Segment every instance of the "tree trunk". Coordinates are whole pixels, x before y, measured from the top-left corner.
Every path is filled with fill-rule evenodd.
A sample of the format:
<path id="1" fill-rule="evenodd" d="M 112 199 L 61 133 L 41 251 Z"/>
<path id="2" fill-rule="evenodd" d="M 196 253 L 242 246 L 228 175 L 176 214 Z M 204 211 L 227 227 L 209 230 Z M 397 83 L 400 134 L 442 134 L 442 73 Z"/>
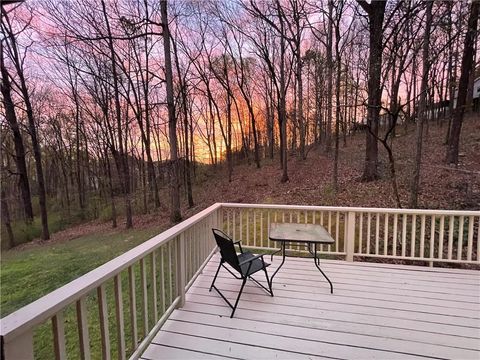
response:
<path id="1" fill-rule="evenodd" d="M 107 172 L 109 189 L 111 212 L 112 228 L 116 228 L 117 226 L 117 217 L 115 201 L 114 194 L 112 178 L 110 162 L 108 157 L 108 153 L 106 149 L 105 151 L 105 164 Z"/>
<path id="2" fill-rule="evenodd" d="M 26 164 L 25 157 L 25 150 L 22 136 L 16 116 L 15 109 L 11 94 L 11 84 L 9 75 L 4 63 L 3 52 L 3 45 L 0 43 L 0 66 L 2 78 L 2 82 L 0 84 L 0 88 L 3 98 L 3 104 L 5 111 L 5 117 L 12 131 L 13 135 L 15 154 L 14 158 L 18 175 L 18 179 L 22 200 L 25 219 L 27 223 L 33 222 L 34 215 L 32 206 L 30 188 Z"/>
<path id="3" fill-rule="evenodd" d="M 184 146 L 185 158 L 184 162 L 185 180 L 185 184 L 187 196 L 188 205 L 190 208 L 194 206 L 193 195 L 192 191 L 191 170 L 190 162 L 189 143 L 189 116 L 187 100 L 187 85 L 185 80 L 182 76 L 179 62 L 178 57 L 178 53 L 176 45 L 174 41 L 173 45 L 173 49 L 180 89 L 181 101 L 183 115 L 184 125 Z"/>
<path id="4" fill-rule="evenodd" d="M 302 67 L 302 63 L 300 41 L 300 26 L 297 22 L 296 50 L 296 67 L 297 89 L 297 120 L 299 128 L 300 146 L 300 158 L 305 161 L 306 157 L 306 153 L 305 149 L 306 143 L 306 131 L 304 122 L 303 111 L 303 90 Z"/>
<path id="5" fill-rule="evenodd" d="M 336 74 L 336 84 L 335 99 L 336 103 L 335 122 L 335 139 L 334 160 L 333 183 L 334 190 L 336 195 L 338 192 L 338 164 L 340 133 L 341 112 L 340 95 L 341 91 L 340 87 L 341 79 L 341 62 L 339 45 L 340 43 L 340 20 L 343 3 L 336 7 L 338 12 L 336 15 L 338 19 L 335 25 L 335 40 Z"/>
<path id="6" fill-rule="evenodd" d="M 171 191 L 171 209 L 170 218 L 172 222 L 179 222 L 182 218 L 180 210 L 179 180 L 178 171 L 178 158 L 176 124 L 176 119 L 174 99 L 173 88 L 173 79 L 171 55 L 170 44 L 170 33 L 168 24 L 167 5 L 167 0 L 160 0 L 161 12 L 161 18 L 163 31 L 162 34 L 164 46 L 165 68 L 165 75 L 167 99 L 169 133 L 170 143 L 170 159 L 172 168 L 171 169 L 170 183 Z"/>
<path id="7" fill-rule="evenodd" d="M 422 152 L 423 132 L 424 119 L 428 117 L 427 110 L 428 78 L 431 63 L 429 58 L 431 25 L 432 19 L 432 12 L 433 2 L 428 0 L 426 11 L 426 21 L 425 32 L 422 50 L 422 75 L 421 84 L 419 105 L 416 130 L 416 148 L 415 165 L 412 180 L 410 199 L 410 208 L 417 208 L 418 204 L 418 194 L 420 178 Z"/>
<path id="8" fill-rule="evenodd" d="M 117 124 L 118 140 L 118 151 L 115 151 L 112 144 L 112 152 L 115 159 L 117 167 L 122 184 L 126 213 L 126 228 L 133 228 L 133 223 L 132 210 L 130 192 L 130 178 L 128 160 L 128 155 L 126 152 L 126 143 L 124 145 L 124 140 L 126 142 L 128 137 L 125 134 L 125 140 L 124 138 L 122 130 L 124 127 L 121 120 L 121 109 L 119 89 L 119 83 L 116 58 L 111 30 L 108 16 L 104 0 L 102 0 L 102 7 L 108 34 L 108 43 L 110 54 L 111 66 L 113 82 L 115 109 L 115 116 Z"/>
<path id="9" fill-rule="evenodd" d="M 362 177 L 362 181 L 372 181 L 378 178 L 378 172 L 377 168 L 378 162 L 378 128 L 382 89 L 381 84 L 382 56 L 383 46 L 382 48 L 384 14 L 385 14 L 386 1 L 373 1 L 369 4 L 365 1 L 358 2 L 367 13 L 369 18 L 369 60 L 368 83 L 368 102 L 367 125 L 369 129 L 366 133 L 366 148 L 364 170 Z"/>
<path id="10" fill-rule="evenodd" d="M 287 166 L 287 151 L 288 143 L 287 145 L 286 108 L 286 91 L 285 64 L 286 40 L 284 36 L 284 22 L 283 15 L 280 9 L 281 6 L 278 0 L 277 1 L 277 9 L 280 22 L 281 33 L 280 40 L 280 84 L 278 113 L 281 132 L 282 146 L 281 150 L 282 160 L 282 173 L 281 182 L 284 183 L 289 180 Z"/>
<path id="11" fill-rule="evenodd" d="M 18 51 L 15 36 L 11 28 L 7 13 L 2 6 L 1 12 L 7 26 L 7 36 L 11 44 L 12 58 L 17 71 L 20 89 L 24 102 L 28 123 L 28 127 L 32 143 L 33 155 L 34 155 L 37 179 L 42 228 L 42 240 L 48 240 L 50 236 L 48 225 L 46 202 L 46 197 L 45 184 L 42 163 L 41 147 L 38 140 L 36 127 L 32 105 L 30 101 L 30 96 L 23 70 L 23 62 Z"/>
<path id="12" fill-rule="evenodd" d="M 326 104 L 327 110 L 326 114 L 327 118 L 326 120 L 325 137 L 326 144 L 325 144 L 327 152 L 331 151 L 332 118 L 333 114 L 332 108 L 333 86 L 333 20 L 333 0 L 328 0 L 328 27 L 327 38 L 326 61 L 326 71 L 327 83 L 326 87 L 327 89 L 326 93 L 327 99 Z"/>
<path id="13" fill-rule="evenodd" d="M 469 81 L 470 73 L 474 71 L 473 65 L 474 55 L 474 48 L 479 14 L 480 2 L 479 0 L 474 0 L 471 5 L 467 33 L 464 42 L 464 49 L 462 59 L 458 94 L 455 112 L 452 121 L 450 136 L 447 152 L 447 163 L 454 164 L 458 164 L 458 159 L 460 136 L 464 115 L 467 105 L 467 93 L 470 89 L 468 85 Z"/>
<path id="14" fill-rule="evenodd" d="M 4 225 L 7 233 L 8 243 L 8 248 L 12 248 L 15 246 L 14 235 L 12 230 L 11 223 L 10 215 L 7 201 L 6 200 L 6 194 L 4 189 L 2 189 L 1 192 L 1 214 L 3 222 Z"/>

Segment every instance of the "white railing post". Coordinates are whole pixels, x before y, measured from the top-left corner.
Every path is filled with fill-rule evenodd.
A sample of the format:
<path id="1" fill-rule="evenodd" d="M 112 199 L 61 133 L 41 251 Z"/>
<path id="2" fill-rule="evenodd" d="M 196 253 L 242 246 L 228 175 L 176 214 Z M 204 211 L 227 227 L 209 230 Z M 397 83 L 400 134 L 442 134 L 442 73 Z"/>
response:
<path id="1" fill-rule="evenodd" d="M 353 262 L 354 249 L 355 241 L 355 212 L 349 211 L 347 214 L 346 223 L 345 225 L 347 229 L 346 234 L 345 243 L 346 261 L 351 262 Z"/>
<path id="2" fill-rule="evenodd" d="M 221 207 L 216 210 L 216 214 L 213 217 L 213 227 L 218 229 L 220 225 L 220 230 L 224 231 L 223 224 L 223 208 Z"/>
<path id="3" fill-rule="evenodd" d="M 14 360 L 19 359 L 32 360 L 34 359 L 33 340 L 33 330 L 31 329 L 24 333 L 17 336 L 9 341 L 5 341 L 3 336 L 2 339 L 2 348 L 1 350 L 2 354 L 2 358 L 6 360 Z"/>
<path id="4" fill-rule="evenodd" d="M 182 308 L 185 303 L 185 296 L 186 278 L 185 246 L 185 237 L 183 231 L 178 238 L 178 244 L 176 258 L 176 286 L 180 300 L 177 305 L 177 308 Z"/>

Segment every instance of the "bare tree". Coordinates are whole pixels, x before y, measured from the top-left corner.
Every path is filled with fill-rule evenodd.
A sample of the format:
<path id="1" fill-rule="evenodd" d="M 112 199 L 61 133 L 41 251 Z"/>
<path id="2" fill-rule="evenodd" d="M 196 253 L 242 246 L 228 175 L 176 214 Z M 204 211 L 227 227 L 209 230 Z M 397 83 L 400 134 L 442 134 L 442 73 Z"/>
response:
<path id="1" fill-rule="evenodd" d="M 433 1 L 426 1 L 426 24 L 423 43 L 422 46 L 422 73 L 420 93 L 420 97 L 416 131 L 416 149 L 415 164 L 411 187 L 410 202 L 410 208 L 416 208 L 418 204 L 418 193 L 419 187 L 422 152 L 423 132 L 423 128 L 424 122 L 427 117 L 427 96 L 428 86 L 427 82 L 431 64 L 430 55 L 430 41 L 432 17 L 432 13 Z"/>
<path id="2" fill-rule="evenodd" d="M 3 97 L 2 99 L 5 112 L 5 116 L 13 135 L 15 151 L 15 158 L 16 170 L 18 177 L 18 182 L 22 198 L 25 219 L 27 223 L 31 223 L 34 217 L 31 199 L 30 187 L 25 157 L 26 157 L 23 139 L 15 111 L 15 106 L 12 97 L 12 88 L 10 78 L 4 59 L 4 53 L 3 42 L 0 42 L 0 66 L 2 78 L 0 85 L 0 89 Z"/>
<path id="3" fill-rule="evenodd" d="M 474 72 L 474 47 L 476 38 L 480 5 L 480 0 L 473 0 L 470 7 L 470 13 L 468 21 L 468 27 L 464 42 L 464 46 L 461 67 L 460 79 L 458 86 L 458 95 L 456 103 L 456 107 L 452 121 L 446 159 L 449 164 L 457 164 L 459 151 L 460 136 L 464 115 L 467 106 L 467 92 L 471 91 L 471 87 L 468 86 L 470 74 Z"/>
<path id="4" fill-rule="evenodd" d="M 173 77 L 171 56 L 170 43 L 170 35 L 167 10 L 167 0 L 160 0 L 161 9 L 162 33 L 164 45 L 165 71 L 167 102 L 170 145 L 170 156 L 171 166 L 170 181 L 171 201 L 170 218 L 172 222 L 179 222 L 182 218 L 180 210 L 179 182 L 178 167 L 177 132 L 176 118 L 173 89 Z"/>
<path id="5" fill-rule="evenodd" d="M 378 171 L 377 167 L 378 161 L 378 144 L 377 142 L 379 117 L 382 91 L 381 82 L 382 54 L 383 25 L 386 5 L 386 1 L 373 1 L 369 3 L 363 0 L 358 0 L 359 4 L 368 15 L 369 23 L 369 55 L 368 90 L 368 104 L 367 125 L 371 130 L 366 133 L 366 143 L 365 164 L 362 179 L 365 181 L 371 181 L 378 178 Z"/>
<path id="6" fill-rule="evenodd" d="M 1 27 L 7 38 L 6 46 L 11 60 L 15 68 L 18 78 L 18 87 L 21 94 L 25 106 L 25 110 L 28 122 L 28 128 L 31 139 L 35 163 L 38 189 L 40 210 L 42 226 L 42 239 L 47 241 L 50 237 L 48 223 L 45 184 L 43 169 L 41 148 L 37 133 L 37 125 L 34 116 L 31 100 L 31 95 L 24 73 L 24 62 L 20 52 L 15 34 L 12 28 L 8 13 L 3 6 L 1 8 Z"/>

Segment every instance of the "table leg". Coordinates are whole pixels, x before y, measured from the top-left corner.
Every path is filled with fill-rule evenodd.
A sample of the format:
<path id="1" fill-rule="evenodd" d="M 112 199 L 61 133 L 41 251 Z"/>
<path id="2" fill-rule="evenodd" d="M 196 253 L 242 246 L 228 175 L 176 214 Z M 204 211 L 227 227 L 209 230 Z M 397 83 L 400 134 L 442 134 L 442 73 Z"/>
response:
<path id="1" fill-rule="evenodd" d="M 315 264 L 318 269 L 329 283 L 331 292 L 333 295 L 333 285 L 329 278 L 327 276 L 322 270 L 319 265 L 320 265 L 320 259 L 321 258 L 317 257 L 317 243 L 315 243 L 314 246 L 314 260 Z M 318 260 L 318 264 L 317 262 Z"/>
<path id="2" fill-rule="evenodd" d="M 312 250 L 311 245 L 312 245 L 311 243 L 307 243 L 307 247 L 309 252 L 313 257 L 314 253 Z"/>
<path id="3" fill-rule="evenodd" d="M 282 252 L 282 261 L 278 268 L 276 270 L 270 278 L 270 287 L 271 287 L 273 283 L 273 279 L 277 273 L 283 265 L 285 261 L 286 253 L 286 248 L 285 243 L 283 240 L 282 242 L 281 248 Z"/>

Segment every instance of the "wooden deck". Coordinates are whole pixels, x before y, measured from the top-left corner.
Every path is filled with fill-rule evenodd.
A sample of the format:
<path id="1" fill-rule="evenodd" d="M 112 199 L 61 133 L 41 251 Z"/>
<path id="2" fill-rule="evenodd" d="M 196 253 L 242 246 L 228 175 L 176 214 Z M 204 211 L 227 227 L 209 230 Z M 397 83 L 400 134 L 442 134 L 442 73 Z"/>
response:
<path id="1" fill-rule="evenodd" d="M 311 359 L 324 358 L 347 359 L 399 359 L 422 358 L 455 359 L 480 359 L 480 271 L 463 270 L 339 261 L 323 261 L 322 266 L 334 284 L 334 295 L 329 294 L 329 285 L 315 267 L 311 259 L 289 258 L 274 280 L 274 298 L 269 296 L 252 282 L 248 282 L 234 318 L 229 319 L 230 309 L 215 291 L 209 293 L 208 289 L 219 259 L 214 257 L 187 293 L 185 307 L 175 310 L 143 354 L 141 359 L 219 359 L 223 358 L 252 359 Z M 222 270 L 216 284 L 230 298 L 235 298 L 241 282 Z M 268 271 L 271 275 L 281 259 L 276 257 Z M 264 280 L 259 273 L 258 279 Z"/>

